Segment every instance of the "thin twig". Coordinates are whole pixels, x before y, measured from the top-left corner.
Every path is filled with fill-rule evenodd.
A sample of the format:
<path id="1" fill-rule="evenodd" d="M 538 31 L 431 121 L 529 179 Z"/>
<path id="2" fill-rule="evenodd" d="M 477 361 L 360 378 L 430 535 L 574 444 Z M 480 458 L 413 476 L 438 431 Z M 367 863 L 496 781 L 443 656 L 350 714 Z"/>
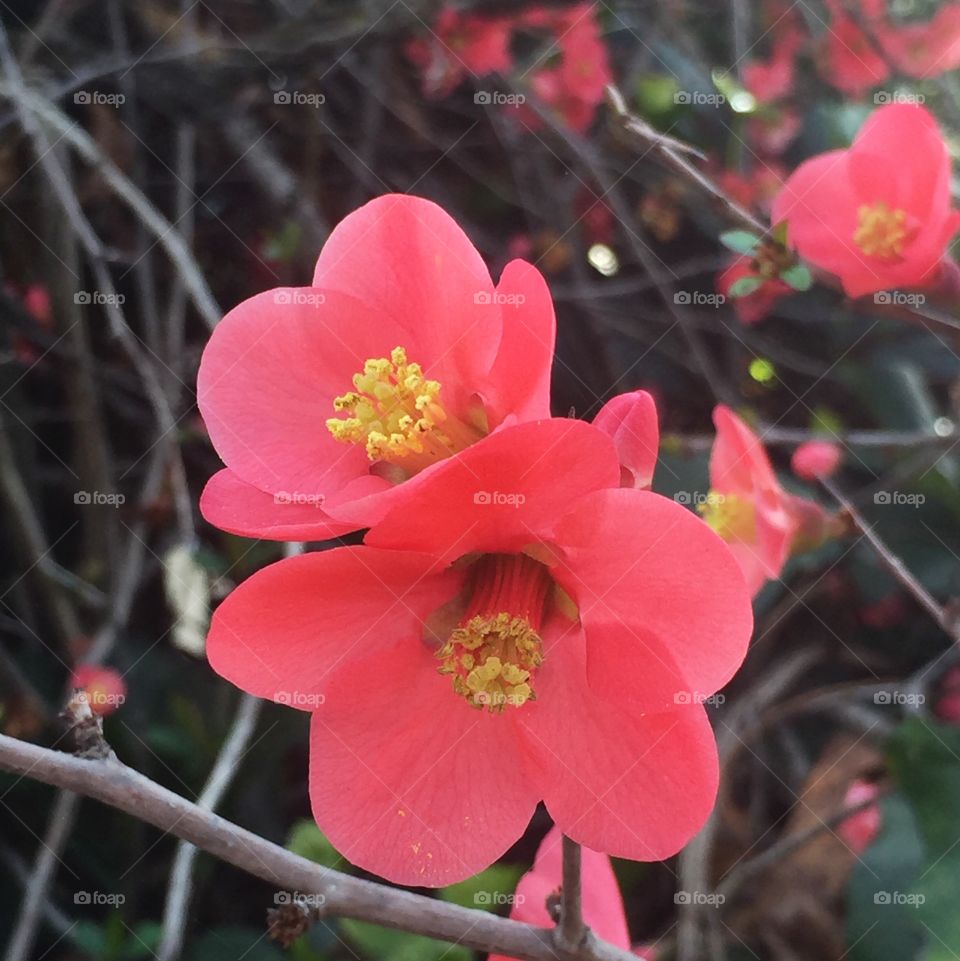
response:
<path id="1" fill-rule="evenodd" d="M 824 478 L 820 480 L 824 487 L 842 507 L 852 523 L 874 549 L 881 563 L 930 615 L 941 628 L 954 642 L 960 640 L 960 633 L 955 617 L 942 605 L 933 596 L 910 571 L 901 559 L 890 549 L 863 517 L 852 503 L 837 487 L 831 480 Z"/>
<path id="2" fill-rule="evenodd" d="M 502 954 L 525 961 L 557 961 L 558 951 L 550 930 L 346 875 L 301 857 L 186 800 L 121 763 L 114 757 L 89 761 L 0 734 L 0 769 L 76 792 L 98 800 L 191 843 L 226 862 L 285 890 L 322 895 L 324 916 L 345 916 L 462 945 L 469 949 Z M 592 961 L 636 961 L 635 955 L 590 937 L 578 957 Z"/>
<path id="3" fill-rule="evenodd" d="M 47 893 L 57 866 L 61 861 L 60 855 L 73 828 L 80 800 L 80 795 L 67 790 L 63 790 L 58 793 L 40 848 L 26 884 L 21 910 L 5 956 L 5 961 L 27 961 L 31 957 L 38 927 L 47 899 Z"/>
<path id="4" fill-rule="evenodd" d="M 564 835 L 562 842 L 562 882 L 559 924 L 555 930 L 558 946 L 562 949 L 574 954 L 578 952 L 585 939 L 587 931 L 582 914 L 582 893 L 581 846 Z"/>
<path id="5" fill-rule="evenodd" d="M 157 961 L 176 961 L 182 951 L 190 902 L 193 890 L 193 869 L 200 849 L 187 842 L 181 842 L 178 846 L 171 871 L 164 910 L 162 939 L 157 950 Z M 215 809 L 234 778 L 254 732 L 263 701 L 245 694 L 241 698 L 233 723 L 206 784 L 197 800 L 197 807 L 211 811 Z"/>

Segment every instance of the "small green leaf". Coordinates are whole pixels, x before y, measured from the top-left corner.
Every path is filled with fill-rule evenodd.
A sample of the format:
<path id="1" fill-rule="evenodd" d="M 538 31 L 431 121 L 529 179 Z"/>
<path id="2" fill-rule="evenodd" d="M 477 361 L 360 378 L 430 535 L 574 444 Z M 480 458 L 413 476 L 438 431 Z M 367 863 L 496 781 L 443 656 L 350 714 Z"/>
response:
<path id="1" fill-rule="evenodd" d="M 775 225 L 771 232 L 771 237 L 774 242 L 779 245 L 785 247 L 787 246 L 788 223 L 784 220 Z"/>
<path id="2" fill-rule="evenodd" d="M 287 850 L 316 862 L 326 867 L 337 869 L 342 871 L 350 869 L 350 865 L 346 862 L 312 820 L 303 819 L 296 822 L 291 829 L 285 844 Z"/>
<path id="3" fill-rule="evenodd" d="M 752 275 L 743 277 L 734 282 L 729 289 L 729 295 L 733 298 L 739 298 L 747 296 L 753 293 L 763 285 L 764 281 L 762 277 Z"/>
<path id="4" fill-rule="evenodd" d="M 376 925 L 344 918 L 340 923 L 340 929 L 351 943 L 366 957 L 374 961 L 470 961 L 471 952 L 462 946 L 449 944 L 422 936 L 380 927 Z"/>
<path id="5" fill-rule="evenodd" d="M 733 230 L 722 233 L 719 238 L 721 243 L 726 247 L 731 250 L 741 254 L 752 254 L 760 242 L 760 238 L 756 235 L 748 231 L 738 230 Z"/>
<path id="6" fill-rule="evenodd" d="M 466 880 L 442 889 L 439 894 L 443 900 L 465 907 L 495 911 L 507 901 L 507 896 L 513 893 L 523 870 L 518 866 L 502 864 L 495 864 L 479 874 Z"/>
<path id="7" fill-rule="evenodd" d="M 795 290 L 800 291 L 804 291 L 809 290 L 812 284 L 812 276 L 810 271 L 804 264 L 796 264 L 783 271 L 780 275 L 781 280 Z"/>

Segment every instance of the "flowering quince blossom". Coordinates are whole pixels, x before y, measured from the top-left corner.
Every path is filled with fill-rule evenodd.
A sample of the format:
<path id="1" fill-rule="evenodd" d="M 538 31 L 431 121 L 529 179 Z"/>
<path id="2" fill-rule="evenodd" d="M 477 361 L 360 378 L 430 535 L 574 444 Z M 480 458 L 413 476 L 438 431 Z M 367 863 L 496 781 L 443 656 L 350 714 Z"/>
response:
<path id="1" fill-rule="evenodd" d="M 882 21 L 875 26 L 875 33 L 884 52 L 900 72 L 916 78 L 930 78 L 960 68 L 960 3 L 947 3 L 942 5 L 928 22 L 898 24 Z"/>
<path id="2" fill-rule="evenodd" d="M 101 716 L 106 716 L 114 712 L 125 700 L 127 688 L 122 676 L 114 669 L 92 665 L 78 665 L 74 671 L 69 681 L 70 690 L 84 690 L 91 711 Z"/>
<path id="3" fill-rule="evenodd" d="M 201 498 L 201 511 L 212 524 L 240 535 L 291 540 L 320 540 L 374 524 L 394 504 L 410 495 L 440 462 L 508 424 L 549 416 L 549 381 L 555 332 L 553 306 L 545 281 L 536 269 L 519 259 L 506 265 L 496 288 L 478 252 L 450 216 L 427 199 L 386 194 L 349 215 L 333 230 L 318 259 L 312 287 L 278 289 L 258 294 L 231 310 L 215 329 L 203 353 L 198 378 L 198 402 L 212 442 L 227 466 L 210 480 Z"/>
<path id="4" fill-rule="evenodd" d="M 649 491 L 620 487 L 625 455 L 635 477 L 648 471 L 605 431 L 580 421 L 553 419 L 504 428 L 425 472 L 416 504 L 398 504 L 366 534 L 365 544 L 285 559 L 256 573 L 230 594 L 213 615 L 208 642 L 209 662 L 218 673 L 255 695 L 312 711 L 310 789 L 314 817 L 328 838 L 349 861 L 398 883 L 439 886 L 473 875 L 500 857 L 520 836 L 541 799 L 563 833 L 595 850 L 642 861 L 673 855 L 700 828 L 715 800 L 718 774 L 715 741 L 701 700 L 727 682 L 743 659 L 752 625 L 751 604 L 735 559 L 721 540 L 682 506 Z M 641 415 L 613 408 L 598 419 L 633 424 Z"/>
<path id="5" fill-rule="evenodd" d="M 509 71 L 512 61 L 509 49 L 512 26 L 511 19 L 503 17 L 494 18 L 462 13 L 447 6 L 440 13 L 429 36 L 412 40 L 407 44 L 406 51 L 408 57 L 420 70 L 422 88 L 425 96 L 441 98 L 447 96 L 464 80 L 468 73 L 480 77 L 491 73 Z"/>
<path id="6" fill-rule="evenodd" d="M 780 299 L 793 293 L 792 288 L 777 277 L 766 278 L 758 288 L 747 295 L 731 298 L 730 291 L 736 282 L 744 278 L 758 276 L 751 256 L 738 257 L 717 277 L 716 286 L 718 291 L 731 301 L 738 318 L 745 325 L 753 325 L 764 319 Z"/>
<path id="7" fill-rule="evenodd" d="M 593 421 L 594 426 L 610 436 L 614 443 L 620 463 L 620 486 L 646 490 L 651 486 L 659 447 L 659 429 L 657 413 L 653 397 L 646 391 L 639 390 L 614 397 L 602 408 Z"/>
<path id="8" fill-rule="evenodd" d="M 782 489 L 759 438 L 741 419 L 725 406 L 719 404 L 714 411 L 713 418 L 717 433 L 710 460 L 710 493 L 699 509 L 708 525 L 729 545 L 738 561 L 751 593 L 756 594 L 767 580 L 778 578 L 789 556 L 792 541 L 798 530 L 797 519 L 791 507 L 791 496 Z"/>
<path id="9" fill-rule="evenodd" d="M 866 92 L 887 80 L 890 74 L 890 68 L 887 58 L 878 50 L 876 45 L 845 8 L 844 0 L 828 0 L 827 5 L 832 17 L 825 35 L 821 64 L 821 71 L 827 81 L 839 90 L 854 97 L 862 97 Z M 863 19 L 869 22 L 869 16 L 864 15 Z"/>
<path id="10" fill-rule="evenodd" d="M 621 893 L 608 856 L 583 847 L 581 855 L 582 901 L 581 905 L 583 920 L 600 939 L 624 950 L 630 950 L 630 940 Z M 546 901 L 562 886 L 562 833 L 554 826 L 540 844 L 531 870 L 520 878 L 510 910 L 509 918 L 545 928 L 554 928 L 554 921 L 547 912 Z M 488 961 L 509 961 L 505 956 L 492 954 Z"/>
<path id="11" fill-rule="evenodd" d="M 801 164 L 788 179 L 773 206 L 773 222 L 787 221 L 789 241 L 799 254 L 816 266 L 839 277 L 848 296 L 854 297 L 895 287 L 915 288 L 934 285 L 941 280 L 946 247 L 960 225 L 960 214 L 950 208 L 950 156 L 933 116 L 919 105 L 890 104 L 872 113 L 849 149 L 828 151 Z"/>
<path id="12" fill-rule="evenodd" d="M 879 800 L 880 788 L 878 784 L 858 778 L 851 783 L 844 797 L 844 807 L 854 807 L 864 804 L 868 806 L 844 819 L 837 827 L 837 833 L 840 837 L 857 856 L 863 854 L 873 843 L 879 834 L 882 827 L 882 814 L 878 803 L 866 803 Z"/>
<path id="13" fill-rule="evenodd" d="M 582 3 L 560 10 L 537 8 L 529 13 L 525 19 L 529 25 L 554 31 L 561 58 L 557 65 L 540 68 L 531 75 L 531 87 L 535 94 L 558 113 L 571 128 L 579 132 L 585 132 L 592 122 L 597 108 L 603 100 L 605 87 L 614 79 L 596 18 L 596 4 Z M 520 108 L 524 124 L 533 129 L 540 127 L 540 120 L 532 110 Z"/>

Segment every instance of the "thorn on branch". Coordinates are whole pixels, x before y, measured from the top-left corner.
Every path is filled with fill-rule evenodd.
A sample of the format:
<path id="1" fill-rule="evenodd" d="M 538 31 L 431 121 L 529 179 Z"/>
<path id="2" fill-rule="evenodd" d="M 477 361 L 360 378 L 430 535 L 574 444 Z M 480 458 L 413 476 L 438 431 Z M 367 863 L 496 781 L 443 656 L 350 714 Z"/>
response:
<path id="1" fill-rule="evenodd" d="M 293 942 L 310 928 L 320 918 L 319 909 L 298 899 L 290 901 L 278 907 L 267 909 L 267 932 L 269 937 L 280 944 L 284 948 L 289 948 Z"/>
<path id="2" fill-rule="evenodd" d="M 69 735 L 73 737 L 75 752 L 78 756 L 90 759 L 102 759 L 111 756 L 113 752 L 103 735 L 102 718 L 92 711 L 87 693 L 79 687 L 72 692 L 63 710 L 59 716 L 64 721 Z"/>

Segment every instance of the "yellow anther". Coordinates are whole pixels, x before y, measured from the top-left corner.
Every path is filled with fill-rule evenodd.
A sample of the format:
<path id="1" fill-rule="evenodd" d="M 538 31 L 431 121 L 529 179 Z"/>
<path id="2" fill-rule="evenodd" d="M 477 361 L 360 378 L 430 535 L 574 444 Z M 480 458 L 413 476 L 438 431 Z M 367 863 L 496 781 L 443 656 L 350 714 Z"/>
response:
<path id="1" fill-rule="evenodd" d="M 756 536 L 756 511 L 752 500 L 733 494 L 722 494 L 714 491 L 710 491 L 705 502 L 697 507 L 707 524 L 726 542 L 752 542 Z"/>
<path id="2" fill-rule="evenodd" d="M 854 241 L 865 254 L 885 260 L 895 260 L 901 256 L 905 243 L 909 240 L 911 231 L 907 223 L 907 213 L 902 209 L 892 209 L 885 203 L 881 201 L 870 205 L 861 205 L 858 209 L 858 226 L 854 233 Z"/>
<path id="3" fill-rule="evenodd" d="M 334 410 L 347 416 L 327 419 L 326 426 L 336 440 L 346 443 L 363 443 L 370 460 L 396 462 L 413 473 L 466 447 L 482 436 L 475 429 L 449 417 L 440 400 L 441 386 L 438 381 L 425 379 L 421 365 L 408 362 L 405 348 L 395 347 L 388 358 L 371 358 L 364 361 L 363 370 L 352 377 L 355 389 L 335 398 L 333 404 Z"/>

